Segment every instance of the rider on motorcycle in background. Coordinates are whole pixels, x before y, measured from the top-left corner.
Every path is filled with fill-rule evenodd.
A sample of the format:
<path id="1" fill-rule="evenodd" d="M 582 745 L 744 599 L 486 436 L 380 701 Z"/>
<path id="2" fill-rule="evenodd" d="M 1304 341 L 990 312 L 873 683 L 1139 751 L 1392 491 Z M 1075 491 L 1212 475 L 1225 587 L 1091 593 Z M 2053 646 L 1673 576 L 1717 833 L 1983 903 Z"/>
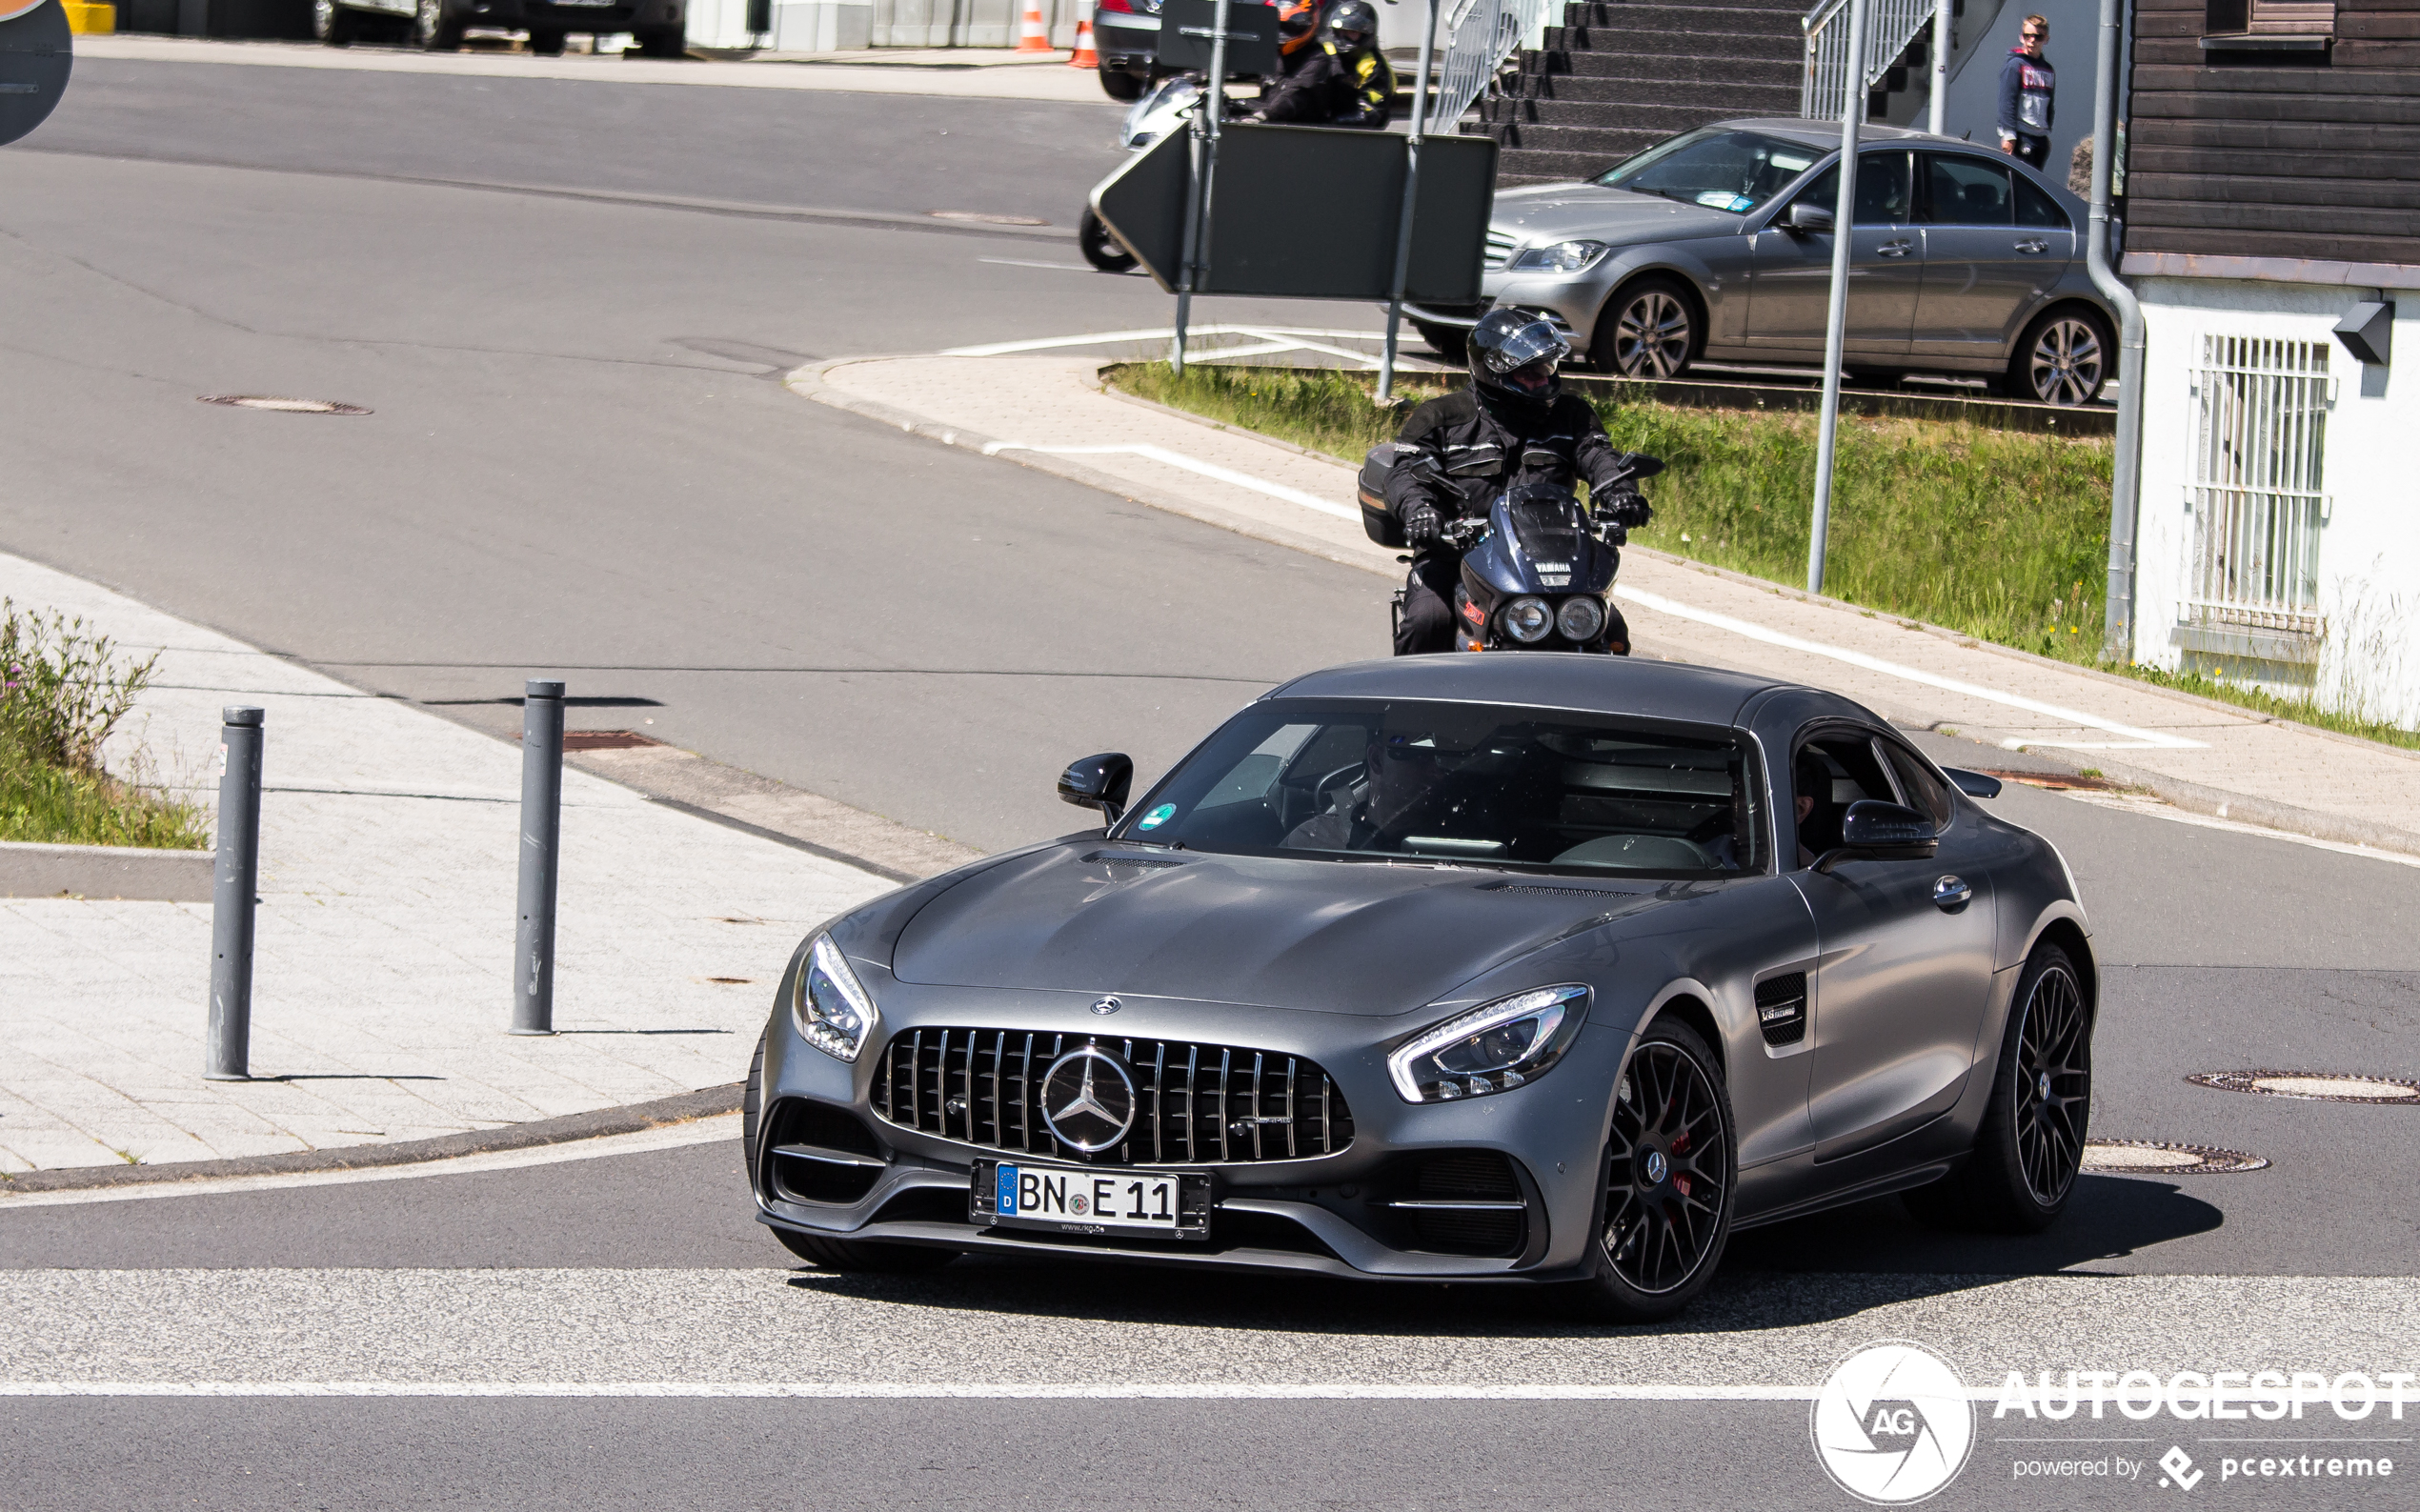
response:
<path id="1" fill-rule="evenodd" d="M 1367 0 L 1341 0 L 1328 14 L 1325 40 L 1287 53 L 1281 60 L 1282 72 L 1268 85 L 1250 120 L 1381 130 L 1389 123 L 1396 86 L 1393 71 L 1377 45 L 1378 17 Z M 1287 35 L 1288 19 L 1303 9 L 1316 17 L 1318 7 L 1314 4 L 1281 11 L 1281 39 Z M 1295 44 L 1281 40 L 1281 49 L 1291 49 Z"/>
<path id="2" fill-rule="evenodd" d="M 1571 347 L 1552 323 L 1529 312 L 1504 307 L 1482 316 L 1468 336 L 1469 389 L 1422 404 L 1401 428 L 1385 498 L 1414 554 L 1394 650 L 1399 655 L 1452 649 L 1453 601 L 1462 553 L 1442 537 L 1446 522 L 1467 514 L 1482 517 L 1495 494 L 1524 482 L 1567 486 L 1575 476 L 1588 480 L 1595 513 L 1628 529 L 1646 524 L 1653 511 L 1625 476 L 1632 455 L 1613 448 L 1592 406 L 1580 396 L 1563 392 L 1558 370 Z M 1613 650 L 1627 653 L 1628 629 L 1610 604 Z"/>

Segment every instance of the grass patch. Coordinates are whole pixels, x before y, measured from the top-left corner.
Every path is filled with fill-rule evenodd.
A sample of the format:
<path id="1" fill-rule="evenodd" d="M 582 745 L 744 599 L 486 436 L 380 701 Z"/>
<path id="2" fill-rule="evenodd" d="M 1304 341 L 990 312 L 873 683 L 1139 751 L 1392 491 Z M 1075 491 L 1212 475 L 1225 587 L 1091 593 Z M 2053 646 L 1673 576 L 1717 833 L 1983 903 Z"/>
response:
<path id="1" fill-rule="evenodd" d="M 2357 736 L 2420 749 L 2419 733 L 2201 675 L 2101 659 L 2112 441 L 1996 431 L 1958 421 L 1843 416 L 1839 429 L 1825 593 L 1876 612 L 1924 621 L 1983 639 Z M 1647 485 L 1657 518 L 1631 537 L 1641 545 L 1794 587 L 1805 583 L 1819 416 L 1812 413 L 1719 411 L 1594 400 L 1614 444 L 1663 457 L 1669 470 Z M 1366 448 L 1396 433 L 1401 415 L 1376 407 L 1364 378 L 1334 370 L 1276 373 L 1196 365 L 1180 379 L 1160 363 L 1126 366 L 1114 379 L 1123 392 L 1360 464 Z M 1449 390 L 1411 383 L 1401 391 L 1416 403 Z"/>
<path id="2" fill-rule="evenodd" d="M 0 599 L 0 840 L 197 849 L 207 844 L 207 828 L 197 809 L 112 776 L 101 766 L 100 750 L 150 680 L 157 656 L 137 663 L 121 657 L 108 638 L 90 633 L 80 619 L 21 612 L 8 599 Z"/>

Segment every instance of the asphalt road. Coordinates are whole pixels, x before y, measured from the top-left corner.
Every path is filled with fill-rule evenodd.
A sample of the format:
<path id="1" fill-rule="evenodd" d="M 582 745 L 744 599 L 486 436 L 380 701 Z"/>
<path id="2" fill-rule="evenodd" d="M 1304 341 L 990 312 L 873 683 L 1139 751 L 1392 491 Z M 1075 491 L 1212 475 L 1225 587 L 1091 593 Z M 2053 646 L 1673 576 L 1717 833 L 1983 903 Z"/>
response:
<path id="1" fill-rule="evenodd" d="M 1373 578 L 803 404 L 768 380 L 800 359 L 1164 324 L 1168 302 L 1145 283 L 1077 272 L 1071 242 L 889 220 L 729 215 L 581 195 L 688 196 L 895 216 L 953 208 L 1065 222 L 1110 153 L 1112 109 L 87 62 L 55 121 L 0 159 L 0 274 L 18 294 L 0 340 L 1 548 L 40 558 L 372 687 L 431 701 L 510 695 L 527 671 L 565 669 L 579 694 L 653 700 L 654 734 L 980 846 L 1064 829 L 1049 778 L 1069 754 L 1119 747 L 1151 769 L 1271 679 L 1379 647 L 1384 597 Z M 1914 1228 L 1888 1200 L 1742 1237 L 1700 1313 L 1670 1330 L 1573 1330 L 1519 1295 L 967 1262 L 910 1283 L 800 1273 L 753 1222 L 729 1142 L 477 1175 L 0 1212 L 7 1380 L 350 1381 L 375 1394 L 434 1380 L 865 1381 L 1130 1381 L 1154 1364 L 1238 1386 L 1237 1400 L 225 1398 L 0 1398 L 0 1505 L 37 1507 L 1012 1505 L 1338 1506 L 1849 1505 L 1815 1466 L 1803 1401 L 1269 1401 L 1248 1393 L 1289 1379 L 1335 1382 L 1803 1381 L 1855 1342 L 1907 1332 L 1978 1371 L 2001 1360 L 2059 1367 L 2294 1339 L 2329 1360 L 2411 1348 L 2413 1110 L 2281 1101 L 2187 1085 L 2188 1072 L 2269 1067 L 2420 1073 L 2420 870 L 2108 810 L 2015 786 L 1998 803 L 2062 844 L 2097 921 L 2106 974 L 2095 1134 L 2225 1145 L 2275 1162 L 2249 1176 L 2087 1179 L 2067 1221 L 2034 1240 L 1946 1238 Z M 2113 1504 L 2164 1494 L 2146 1482 L 2020 1482 L 2021 1429 L 1986 1420 L 1977 1460 L 1934 1505 Z M 2168 1422 L 2047 1429 L 2058 1447 L 2154 1459 L 2188 1429 Z M 223 392 L 300 393 L 370 405 L 369 419 L 304 419 L 194 404 Z M 2302 1485 L 2295 1504 L 2396 1504 L 2395 1486 Z M 1276 305 L 1255 317 L 1361 326 L 1369 312 Z M 454 716 L 498 729 L 510 712 L 452 702 Z"/>

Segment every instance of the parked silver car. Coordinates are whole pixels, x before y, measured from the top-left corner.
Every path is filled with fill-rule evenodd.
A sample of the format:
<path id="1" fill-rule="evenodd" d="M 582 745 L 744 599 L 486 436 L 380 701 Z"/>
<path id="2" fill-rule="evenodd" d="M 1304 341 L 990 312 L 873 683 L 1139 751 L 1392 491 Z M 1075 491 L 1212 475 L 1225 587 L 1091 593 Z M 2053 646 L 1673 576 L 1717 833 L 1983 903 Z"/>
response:
<path id="1" fill-rule="evenodd" d="M 1838 129 L 1792 118 L 1721 122 L 1664 141 L 1591 181 L 1522 187 L 1498 194 L 1488 236 L 1482 305 L 1411 311 L 1423 337 L 1442 353 L 1459 356 L 1462 335 L 1485 309 L 1503 304 L 1537 310 L 1562 324 L 1597 371 L 1648 378 L 1672 378 L 1700 359 L 1763 364 L 1821 363 L 1825 342 L 1838 192 Z M 1845 367 L 1859 377 L 1912 372 L 1986 374 L 2014 397 L 2061 405 L 2090 403 L 2114 364 L 2113 322 L 2085 270 L 2083 201 L 2011 157 L 1965 141 L 1874 125 L 1861 138 Z"/>

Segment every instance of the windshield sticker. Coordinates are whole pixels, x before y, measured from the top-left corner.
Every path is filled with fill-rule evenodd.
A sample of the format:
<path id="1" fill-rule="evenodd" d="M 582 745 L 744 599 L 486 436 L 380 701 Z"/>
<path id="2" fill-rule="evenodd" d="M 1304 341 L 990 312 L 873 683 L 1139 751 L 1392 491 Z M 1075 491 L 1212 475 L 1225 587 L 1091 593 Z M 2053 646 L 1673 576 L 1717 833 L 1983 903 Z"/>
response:
<path id="1" fill-rule="evenodd" d="M 1139 822 L 1137 829 L 1146 831 L 1156 828 L 1174 816 L 1177 807 L 1171 803 L 1164 803 L 1149 811 Z"/>
<path id="2" fill-rule="evenodd" d="M 1737 213 L 1744 213 L 1755 207 L 1756 201 L 1750 196 L 1728 191 L 1717 191 L 1704 192 L 1698 195 L 1696 202 L 1702 206 Z"/>

